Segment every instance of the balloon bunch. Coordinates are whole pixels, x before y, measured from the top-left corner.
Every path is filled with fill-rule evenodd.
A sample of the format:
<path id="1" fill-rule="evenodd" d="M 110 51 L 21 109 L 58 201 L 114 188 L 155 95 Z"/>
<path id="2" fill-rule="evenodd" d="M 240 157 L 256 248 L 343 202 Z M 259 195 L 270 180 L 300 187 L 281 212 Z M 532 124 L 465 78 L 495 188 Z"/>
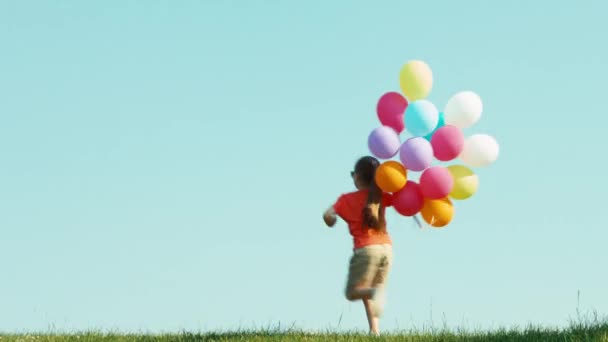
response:
<path id="1" fill-rule="evenodd" d="M 376 174 L 376 182 L 383 191 L 393 193 L 393 205 L 397 212 L 404 216 L 414 216 L 420 213 L 425 222 L 434 227 L 443 227 L 451 223 L 454 213 L 452 200 L 463 200 L 471 197 L 477 190 L 479 182 L 478 177 L 470 168 L 489 166 L 497 159 L 499 151 L 498 143 L 491 135 L 477 134 L 465 138 L 462 130 L 471 127 L 480 119 L 483 107 L 480 97 L 472 91 L 458 92 L 448 100 L 443 112 L 439 112 L 435 105 L 426 99 L 430 92 L 433 84 L 432 71 L 426 63 L 421 61 L 410 61 L 403 66 L 400 73 L 400 85 L 403 94 L 396 92 L 389 92 L 382 95 L 377 104 L 377 113 L 381 126 L 373 130 L 368 138 L 368 146 L 373 155 L 385 161 L 378 168 Z M 434 165 L 435 159 L 440 162 L 448 162 L 459 159 L 461 163 L 447 166 Z M 408 172 L 421 172 L 418 183 L 408 179 Z M 412 135 L 402 143 L 400 136 L 405 131 Z M 398 160 L 389 160 L 398 155 Z"/>

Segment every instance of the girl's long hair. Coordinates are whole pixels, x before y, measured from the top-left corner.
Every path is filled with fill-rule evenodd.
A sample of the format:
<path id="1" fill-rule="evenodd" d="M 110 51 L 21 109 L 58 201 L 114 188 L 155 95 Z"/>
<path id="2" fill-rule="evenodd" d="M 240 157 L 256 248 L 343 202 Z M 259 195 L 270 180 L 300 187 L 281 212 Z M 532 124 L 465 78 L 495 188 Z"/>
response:
<path id="1" fill-rule="evenodd" d="M 368 197 L 362 214 L 363 216 L 363 223 L 367 226 L 374 229 L 381 229 L 385 227 L 385 222 L 382 204 L 382 192 L 375 181 L 375 176 L 376 170 L 380 164 L 376 158 L 370 156 L 366 156 L 358 160 L 355 166 L 354 172 L 358 177 L 359 181 L 368 187 Z"/>

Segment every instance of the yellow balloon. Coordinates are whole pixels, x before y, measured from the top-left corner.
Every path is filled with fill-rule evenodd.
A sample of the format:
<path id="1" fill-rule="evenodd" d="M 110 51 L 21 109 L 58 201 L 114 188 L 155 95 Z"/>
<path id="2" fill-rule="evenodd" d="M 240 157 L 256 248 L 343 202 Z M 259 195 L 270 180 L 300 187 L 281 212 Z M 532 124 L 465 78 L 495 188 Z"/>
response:
<path id="1" fill-rule="evenodd" d="M 402 189 L 405 185 L 407 181 L 407 172 L 404 166 L 400 163 L 396 161 L 386 161 L 377 168 L 375 176 L 376 185 L 385 192 L 396 192 Z"/>
<path id="2" fill-rule="evenodd" d="M 435 200 L 425 199 L 423 207 L 421 210 L 421 214 L 424 220 L 430 225 L 436 228 L 440 228 L 445 226 L 449 224 L 452 220 L 454 213 L 454 209 L 451 201 L 447 198 Z"/>
<path id="3" fill-rule="evenodd" d="M 463 200 L 468 198 L 475 194 L 478 188 L 479 182 L 478 176 L 470 169 L 468 167 L 461 165 L 452 165 L 447 167 L 447 168 L 451 174 L 454 181 L 454 185 L 452 190 L 449 195 L 452 198 L 456 200 Z"/>
<path id="4" fill-rule="evenodd" d="M 403 93 L 407 98 L 409 102 L 411 102 L 426 98 L 430 93 L 433 83 L 433 76 L 430 68 L 424 61 L 413 60 L 415 61 L 410 61 L 403 66 L 400 72 L 400 85 Z"/>

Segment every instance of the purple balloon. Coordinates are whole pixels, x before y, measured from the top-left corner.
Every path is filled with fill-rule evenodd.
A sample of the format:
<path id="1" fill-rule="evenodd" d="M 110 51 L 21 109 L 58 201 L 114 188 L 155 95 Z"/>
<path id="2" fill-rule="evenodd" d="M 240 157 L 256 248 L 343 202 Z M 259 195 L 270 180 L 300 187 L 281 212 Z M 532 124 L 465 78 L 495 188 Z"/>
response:
<path id="1" fill-rule="evenodd" d="M 399 136 L 396 131 L 389 127 L 385 126 L 381 126 L 372 131 L 368 138 L 368 146 L 373 155 L 381 159 L 387 159 L 391 158 L 396 155 L 399 149 L 400 145 L 400 141 Z"/>
<path id="2" fill-rule="evenodd" d="M 428 168 L 431 164 L 433 160 L 433 149 L 431 143 L 423 137 L 415 137 L 409 139 L 402 144 L 400 151 L 400 158 L 404 166 L 408 169 L 414 171 L 422 171 Z"/>

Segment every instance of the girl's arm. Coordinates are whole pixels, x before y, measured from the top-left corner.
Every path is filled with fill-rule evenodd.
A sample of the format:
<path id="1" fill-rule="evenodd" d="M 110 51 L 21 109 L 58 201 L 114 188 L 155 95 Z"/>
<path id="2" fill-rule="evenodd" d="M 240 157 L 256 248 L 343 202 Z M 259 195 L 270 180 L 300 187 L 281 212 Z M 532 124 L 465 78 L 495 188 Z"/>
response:
<path id="1" fill-rule="evenodd" d="M 332 227 L 336 224 L 337 220 L 337 216 L 335 210 L 332 205 L 332 207 L 329 208 L 324 212 L 323 217 L 325 223 L 328 227 Z"/>

